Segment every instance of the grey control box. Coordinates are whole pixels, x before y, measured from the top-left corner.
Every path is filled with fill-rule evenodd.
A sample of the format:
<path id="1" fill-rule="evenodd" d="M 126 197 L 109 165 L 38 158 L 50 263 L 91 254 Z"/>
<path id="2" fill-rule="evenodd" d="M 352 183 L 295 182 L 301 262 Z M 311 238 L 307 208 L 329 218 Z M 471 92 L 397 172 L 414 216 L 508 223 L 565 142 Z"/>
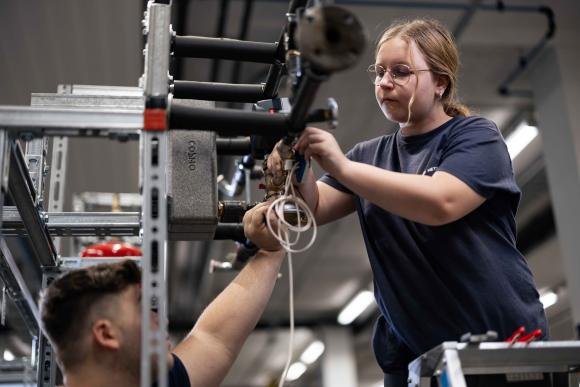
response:
<path id="1" fill-rule="evenodd" d="M 217 163 L 216 136 L 215 132 L 199 130 L 171 130 L 169 134 L 168 149 L 168 174 L 167 178 L 168 190 L 168 208 L 169 240 L 213 240 L 218 221 Z M 191 106 L 209 108 L 214 106 L 213 102 L 199 101 L 188 101 Z"/>

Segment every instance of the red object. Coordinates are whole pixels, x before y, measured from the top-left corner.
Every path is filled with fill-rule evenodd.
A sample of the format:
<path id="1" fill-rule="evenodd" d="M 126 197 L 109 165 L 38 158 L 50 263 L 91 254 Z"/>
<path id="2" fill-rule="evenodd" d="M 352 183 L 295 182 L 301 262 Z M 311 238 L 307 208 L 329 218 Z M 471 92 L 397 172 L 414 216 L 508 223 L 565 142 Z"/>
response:
<path id="1" fill-rule="evenodd" d="M 83 249 L 80 254 L 80 257 L 119 257 L 138 256 L 142 256 L 142 251 L 138 248 L 130 244 L 116 241 L 111 241 L 113 242 L 108 242 L 89 246 Z"/>
<path id="2" fill-rule="evenodd" d="M 510 337 L 504 341 L 512 344 L 516 342 L 524 333 L 525 335 L 525 328 L 524 326 L 520 326 Z"/>
<path id="3" fill-rule="evenodd" d="M 521 337 L 518 341 L 521 342 L 528 343 L 534 341 L 534 340 L 542 335 L 542 331 L 541 329 L 537 329 L 526 335 Z"/>
<path id="4" fill-rule="evenodd" d="M 144 130 L 149 131 L 163 131 L 167 129 L 166 118 L 166 109 L 152 108 L 150 109 L 145 109 L 144 114 Z"/>
<path id="5" fill-rule="evenodd" d="M 537 329 L 526 335 L 525 326 L 521 326 L 509 337 L 504 341 L 513 344 L 519 342 L 528 343 L 533 341 L 542 335 L 542 329 Z"/>

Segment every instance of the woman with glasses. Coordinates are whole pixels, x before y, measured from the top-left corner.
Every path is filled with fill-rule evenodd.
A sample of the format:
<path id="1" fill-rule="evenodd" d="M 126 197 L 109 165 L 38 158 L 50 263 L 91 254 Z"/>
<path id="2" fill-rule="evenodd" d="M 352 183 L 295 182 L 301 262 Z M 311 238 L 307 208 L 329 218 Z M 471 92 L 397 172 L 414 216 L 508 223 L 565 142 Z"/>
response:
<path id="1" fill-rule="evenodd" d="M 524 258 L 516 248 L 515 215 L 520 197 L 506 146 L 496 125 L 485 118 L 474 116 L 456 100 L 458 53 L 449 31 L 437 21 L 422 19 L 392 24 L 382 35 L 377 44 L 374 63 L 368 69 L 379 106 L 388 120 L 399 123 L 399 129 L 394 133 L 359 143 L 345 155 L 331 133 L 308 127 L 294 148 L 308 160 L 313 159 L 328 173 L 317 181 L 310 169 L 296 187 L 313 210 L 318 224 L 329 223 L 357 210 L 374 277 L 375 297 L 381 313 L 374 330 L 373 347 L 378 362 L 385 374 L 385 386 L 407 386 L 407 364 L 421 354 L 444 341 L 457 340 L 467 331 L 477 335 L 494 329 L 502 341 L 522 325 L 528 331 L 540 328 L 546 334 L 546 320 L 532 276 Z M 279 153 L 274 151 L 268 161 L 269 168 L 277 172 L 281 169 Z"/>

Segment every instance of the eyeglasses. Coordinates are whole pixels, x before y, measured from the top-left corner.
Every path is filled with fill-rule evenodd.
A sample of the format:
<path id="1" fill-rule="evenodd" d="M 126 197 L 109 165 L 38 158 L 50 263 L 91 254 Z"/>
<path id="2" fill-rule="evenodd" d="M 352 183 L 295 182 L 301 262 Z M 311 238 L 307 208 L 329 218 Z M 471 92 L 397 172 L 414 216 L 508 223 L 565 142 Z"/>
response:
<path id="1" fill-rule="evenodd" d="M 374 64 L 368 67 L 367 73 L 373 85 L 379 85 L 386 73 L 389 73 L 393 82 L 398 85 L 402 86 L 407 84 L 412 74 L 419 72 L 426 71 L 432 71 L 429 69 L 413 69 L 407 65 L 403 64 L 397 64 L 393 66 L 389 69 L 386 69 L 380 65 Z"/>

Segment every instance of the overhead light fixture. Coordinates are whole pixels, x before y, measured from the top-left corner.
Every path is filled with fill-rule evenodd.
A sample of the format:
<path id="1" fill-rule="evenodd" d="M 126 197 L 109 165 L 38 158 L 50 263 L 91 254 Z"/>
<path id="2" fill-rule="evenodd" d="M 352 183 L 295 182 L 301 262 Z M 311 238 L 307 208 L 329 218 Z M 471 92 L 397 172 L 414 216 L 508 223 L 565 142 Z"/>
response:
<path id="1" fill-rule="evenodd" d="M 308 365 L 313 364 L 321 356 L 325 349 L 324 343 L 320 341 L 314 341 L 305 349 L 300 358 L 301 362 L 302 362 Z"/>
<path id="2" fill-rule="evenodd" d="M 510 133 L 505 140 L 508 150 L 511 159 L 514 160 L 521 151 L 527 147 L 538 134 L 538 130 L 536 126 L 529 125 L 526 121 L 522 121 L 515 129 L 515 130 Z"/>
<path id="3" fill-rule="evenodd" d="M 307 368 L 308 367 L 304 364 L 300 362 L 296 362 L 291 365 L 287 371 L 286 380 L 291 381 L 297 380 L 299 378 L 303 375 Z"/>
<path id="4" fill-rule="evenodd" d="M 546 309 L 555 304 L 558 300 L 558 296 L 555 292 L 551 291 L 547 291 L 540 296 L 540 301 L 543 305 L 544 309 Z"/>
<path id="5" fill-rule="evenodd" d="M 5 351 L 4 349 L 3 357 L 4 361 L 11 361 L 15 360 L 15 356 L 14 355 L 10 350 L 6 349 Z"/>
<path id="6" fill-rule="evenodd" d="M 339 324 L 344 325 L 348 325 L 353 321 L 361 314 L 372 304 L 374 300 L 374 296 L 372 292 L 368 290 L 365 290 L 358 293 L 342 310 L 339 314 L 338 319 Z"/>

